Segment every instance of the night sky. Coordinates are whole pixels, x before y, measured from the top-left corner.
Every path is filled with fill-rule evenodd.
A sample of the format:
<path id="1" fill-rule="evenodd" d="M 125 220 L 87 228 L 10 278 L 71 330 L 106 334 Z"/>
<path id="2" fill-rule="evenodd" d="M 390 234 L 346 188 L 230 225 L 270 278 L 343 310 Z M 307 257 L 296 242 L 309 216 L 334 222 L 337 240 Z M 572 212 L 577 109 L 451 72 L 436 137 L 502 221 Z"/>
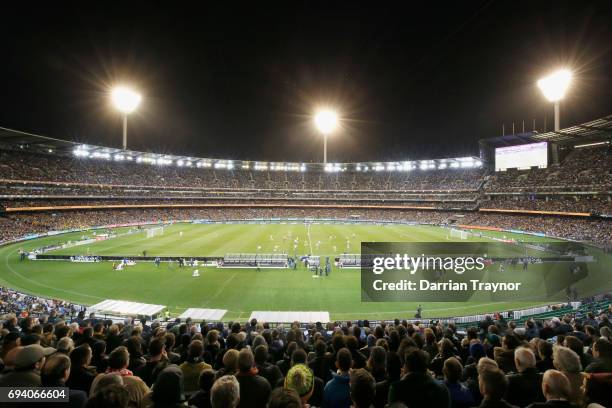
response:
<path id="1" fill-rule="evenodd" d="M 574 69 L 576 79 L 562 106 L 562 126 L 574 125 L 612 113 L 612 2 L 560 1 L 451 1 L 417 2 L 291 1 L 277 2 L 98 2 L 97 9 L 76 3 L 32 2 L 14 10 L 5 3 L 0 13 L 1 85 L 0 126 L 76 141 L 121 147 L 121 118 L 107 100 L 110 85 L 128 83 L 143 92 L 142 107 L 129 118 L 129 147 L 138 150 L 223 158 L 304 161 L 322 161 L 322 139 L 312 127 L 312 114 L 318 105 L 336 106 L 342 117 L 343 128 L 330 137 L 329 161 L 356 161 L 435 158 L 478 154 L 478 139 L 500 135 L 503 122 L 508 134 L 514 121 L 518 130 L 533 128 L 533 118 L 541 132 L 546 114 L 552 128 L 552 106 L 541 95 L 535 84 L 539 77 L 562 65 Z"/>

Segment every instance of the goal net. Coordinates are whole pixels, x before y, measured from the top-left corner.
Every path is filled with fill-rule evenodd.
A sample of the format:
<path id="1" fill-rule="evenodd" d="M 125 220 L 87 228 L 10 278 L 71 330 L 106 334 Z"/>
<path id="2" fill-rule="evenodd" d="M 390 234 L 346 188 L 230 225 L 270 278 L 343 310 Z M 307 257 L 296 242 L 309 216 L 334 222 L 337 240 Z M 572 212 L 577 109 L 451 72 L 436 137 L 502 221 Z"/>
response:
<path id="1" fill-rule="evenodd" d="M 467 231 L 451 228 L 450 233 L 450 237 L 453 238 L 458 238 L 462 240 L 464 240 L 468 238 L 468 233 Z"/>
<path id="2" fill-rule="evenodd" d="M 164 228 L 162 227 L 153 227 L 155 228 L 150 228 L 146 229 L 146 236 L 147 238 L 151 238 L 156 236 L 163 235 L 164 231 Z"/>

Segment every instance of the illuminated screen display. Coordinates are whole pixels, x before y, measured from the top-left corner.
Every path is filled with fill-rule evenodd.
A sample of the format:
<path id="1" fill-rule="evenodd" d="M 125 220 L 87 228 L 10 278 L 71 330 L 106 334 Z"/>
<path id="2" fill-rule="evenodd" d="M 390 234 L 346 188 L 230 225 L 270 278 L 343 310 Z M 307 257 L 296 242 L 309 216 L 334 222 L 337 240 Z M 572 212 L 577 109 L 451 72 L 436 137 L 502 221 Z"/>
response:
<path id="1" fill-rule="evenodd" d="M 538 143 L 520 145 L 498 148 L 495 149 L 495 167 L 496 171 L 503 171 L 509 168 L 528 169 L 534 166 L 537 166 L 541 168 L 546 168 L 548 156 L 547 142 L 540 142 Z"/>

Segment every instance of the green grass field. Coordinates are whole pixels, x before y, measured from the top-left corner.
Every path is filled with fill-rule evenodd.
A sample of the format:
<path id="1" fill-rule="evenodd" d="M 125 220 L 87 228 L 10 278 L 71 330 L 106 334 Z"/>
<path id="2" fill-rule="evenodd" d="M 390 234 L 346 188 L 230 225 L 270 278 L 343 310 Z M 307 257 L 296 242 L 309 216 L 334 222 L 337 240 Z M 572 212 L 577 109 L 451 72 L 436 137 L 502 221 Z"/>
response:
<path id="1" fill-rule="evenodd" d="M 110 262 L 92 263 L 72 263 L 65 261 L 19 261 L 18 249 L 27 250 L 89 236 L 92 232 L 63 234 L 0 247 L 0 283 L 25 292 L 87 304 L 93 304 L 105 299 L 119 299 L 167 305 L 172 314 L 178 314 L 188 307 L 203 307 L 227 309 L 224 320 L 247 319 L 253 310 L 288 311 L 329 311 L 332 319 L 384 319 L 413 317 L 417 302 L 397 302 L 371 303 L 361 302 L 359 269 L 334 269 L 329 277 L 314 278 L 307 269 L 232 269 L 198 267 L 201 277 L 192 277 L 193 268 L 164 263 L 158 268 L 152 263 L 143 262 L 120 271 L 113 270 Z M 299 239 L 297 254 L 327 255 L 332 258 L 344 252 L 359 253 L 361 242 L 385 241 L 430 242 L 449 240 L 449 230 L 436 226 L 325 224 L 278 224 L 176 224 L 165 228 L 163 235 L 147 238 L 146 233 L 141 231 L 85 246 L 79 246 L 51 252 L 55 254 L 85 254 L 138 256 L 146 249 L 148 256 L 222 256 L 228 253 L 294 253 L 294 239 Z M 533 306 L 535 301 L 498 302 L 481 299 L 456 302 L 429 302 L 423 305 L 425 317 L 443 317 L 473 314 Z M 580 287 L 582 295 L 609 287 L 608 274 L 587 279 L 589 287 Z"/>

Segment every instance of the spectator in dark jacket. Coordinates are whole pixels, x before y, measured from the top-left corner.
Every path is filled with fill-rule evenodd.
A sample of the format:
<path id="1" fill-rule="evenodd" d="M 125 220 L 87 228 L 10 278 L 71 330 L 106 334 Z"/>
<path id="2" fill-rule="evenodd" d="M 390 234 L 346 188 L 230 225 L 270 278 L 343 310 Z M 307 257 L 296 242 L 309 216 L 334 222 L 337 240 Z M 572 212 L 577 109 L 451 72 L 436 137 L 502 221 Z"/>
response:
<path id="1" fill-rule="evenodd" d="M 215 374 L 212 369 L 205 369 L 201 374 L 199 380 L 199 389 L 189 400 L 189 404 L 198 408 L 211 408 L 211 389 L 214 382 Z"/>
<path id="2" fill-rule="evenodd" d="M 503 399 L 506 392 L 508 381 L 503 372 L 499 369 L 488 365 L 487 367 L 479 371 L 479 389 L 483 398 L 479 408 L 518 408 L 515 406 L 510 404 Z"/>
<path id="3" fill-rule="evenodd" d="M 450 394 L 451 404 L 451 408 L 466 408 L 474 406 L 476 401 L 468 388 L 460 382 L 460 379 L 462 374 L 463 368 L 459 360 L 455 357 L 450 357 L 444 362 L 443 371 L 444 379 L 443 383 L 447 388 Z"/>
<path id="4" fill-rule="evenodd" d="M 450 396 L 447 388 L 443 385 L 436 382 L 427 371 L 427 364 L 429 357 L 425 351 L 411 348 L 405 353 L 404 364 L 404 376 L 398 381 L 391 385 L 389 391 L 388 404 L 400 402 L 411 408 L 418 408 L 422 407 L 435 408 L 446 408 L 450 407 Z"/>
<path id="5" fill-rule="evenodd" d="M 265 378 L 259 375 L 255 364 L 254 357 L 250 349 L 246 348 L 239 351 L 238 362 L 238 372 L 236 376 L 240 386 L 240 400 L 239 407 L 244 408 L 265 408 L 271 391 L 271 386 Z"/>
<path id="6" fill-rule="evenodd" d="M 254 356 L 255 362 L 259 375 L 263 377 L 268 381 L 271 386 L 276 386 L 283 377 L 281 372 L 277 365 L 272 364 L 268 361 L 269 357 L 267 344 L 261 344 L 255 348 L 254 352 Z"/>
<path id="7" fill-rule="evenodd" d="M 544 373 L 542 384 L 542 390 L 546 399 L 546 403 L 536 403 L 529 405 L 529 408 L 542 408 L 546 407 L 563 408 L 579 408 L 568 401 L 571 391 L 570 383 L 566 376 L 562 372 L 555 370 L 549 370 Z"/>
<path id="8" fill-rule="evenodd" d="M 520 407 L 524 407 L 534 402 L 544 402 L 544 397 L 541 390 L 542 375 L 537 372 L 535 356 L 532 350 L 527 348 L 522 347 L 515 350 L 515 363 L 518 373 L 508 375 L 508 386 L 505 398 L 508 403 L 516 405 Z"/>
<path id="9" fill-rule="evenodd" d="M 89 394 L 92 382 L 96 376 L 96 373 L 90 365 L 92 356 L 92 352 L 90 346 L 86 343 L 84 343 L 80 346 L 75 348 L 70 354 L 71 366 L 70 375 L 65 384 L 72 389 L 84 391 L 87 394 Z"/>

